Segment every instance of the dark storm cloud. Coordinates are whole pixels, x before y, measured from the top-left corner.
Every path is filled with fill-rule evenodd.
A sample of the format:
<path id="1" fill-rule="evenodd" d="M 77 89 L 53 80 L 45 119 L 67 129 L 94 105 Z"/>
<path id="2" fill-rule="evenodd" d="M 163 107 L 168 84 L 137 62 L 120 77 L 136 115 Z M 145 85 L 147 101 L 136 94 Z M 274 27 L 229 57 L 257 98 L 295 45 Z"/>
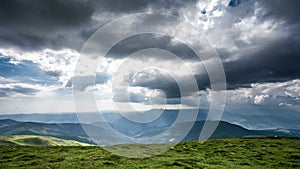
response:
<path id="1" fill-rule="evenodd" d="M 1 3 L 1 9 L 0 13 L 1 21 L 1 25 L 12 25 L 10 26 L 19 25 L 24 25 L 21 27 L 33 26 L 37 26 L 37 27 L 50 30 L 54 28 L 61 27 L 68 27 L 79 26 L 89 18 L 93 12 L 92 7 L 82 1 L 56 0 L 22 1 L 4 0 Z"/>
<path id="2" fill-rule="evenodd" d="M 92 1 L 90 2 L 99 9 L 96 11 L 103 11 L 121 13 L 144 12 L 143 11 L 148 8 L 152 8 L 155 12 L 155 10 L 163 12 L 166 12 L 166 10 L 170 10 L 174 9 L 174 11 L 179 11 L 177 10 L 188 5 L 191 5 L 196 4 L 197 0 L 188 0 L 184 1 L 180 0 L 116 0 L 112 1 L 108 0 L 97 0 L 99 1 L 94 0 L 96 1 Z"/>
<path id="3" fill-rule="evenodd" d="M 253 53 L 249 55 L 245 54 L 241 59 L 235 61 L 224 63 L 227 81 L 230 88 L 240 87 L 244 85 L 249 85 L 250 83 L 259 82 L 261 83 L 266 82 L 277 82 L 286 81 L 294 79 L 300 78 L 300 65 L 299 67 L 300 59 L 300 41 L 292 37 L 288 37 L 290 38 L 281 39 L 265 46 L 264 48 Z"/>
<path id="4" fill-rule="evenodd" d="M 51 0 L 29 1 L 4 0 L 0 2 L 0 42 L 1 46 L 19 47 L 22 49 L 26 49 L 30 50 L 42 48 L 53 48 L 74 47 L 78 47 L 78 44 L 70 44 L 70 40 L 74 43 L 78 43 L 78 39 L 74 40 L 74 38 L 80 38 L 76 33 L 76 31 L 82 31 L 84 26 L 85 27 L 89 26 L 92 22 L 91 17 L 94 11 L 93 7 L 88 3 L 78 0 L 74 1 L 68 0 L 65 1 L 61 0 Z"/>
<path id="5" fill-rule="evenodd" d="M 173 72 L 169 72 L 170 74 L 162 72 L 158 70 L 152 71 L 144 71 L 140 73 L 139 73 L 133 78 L 134 80 L 128 85 L 133 86 L 145 87 L 149 89 L 157 89 L 163 92 L 166 97 L 167 98 L 168 98 L 167 102 L 172 104 L 177 103 L 179 103 L 177 99 L 178 98 L 183 97 L 190 96 L 194 94 L 200 90 L 204 90 L 208 88 L 209 88 L 209 79 L 207 74 L 195 75 L 194 79 L 196 79 L 198 85 L 198 89 L 194 87 L 194 85 L 192 79 L 190 79 L 194 77 L 188 76 L 175 76 L 171 73 Z"/>
<path id="6" fill-rule="evenodd" d="M 259 50 L 255 51 L 251 53 L 245 53 L 241 54 L 241 57 L 237 60 L 227 62 L 223 62 L 224 69 L 226 77 L 227 87 L 229 89 L 234 89 L 244 87 L 250 87 L 251 83 L 280 82 L 287 81 L 300 78 L 300 65 L 299 67 L 300 59 L 300 40 L 295 36 L 291 36 L 273 42 L 265 45 Z M 134 85 L 135 86 L 139 86 L 146 87 L 152 89 L 159 89 L 163 91 L 169 98 L 173 98 L 180 97 L 180 91 L 177 84 L 174 80 L 162 75 L 157 75 L 149 80 L 145 79 L 138 79 Z M 210 87 L 209 77 L 207 73 L 195 74 L 199 90 L 205 90 Z M 226 52 L 220 54 L 226 59 L 230 53 L 226 51 Z"/>
<path id="7" fill-rule="evenodd" d="M 142 73 L 137 74 L 134 78 L 134 81 L 129 85 L 133 86 L 137 86 L 144 87 L 151 89 L 158 89 L 163 91 L 167 98 L 180 98 L 181 96 L 179 87 L 177 83 L 174 78 L 169 75 L 165 73 L 162 73 L 158 71 L 154 71 L 150 72 L 145 71 Z"/>
<path id="8" fill-rule="evenodd" d="M 18 47 L 24 50 L 35 50 L 45 48 L 57 49 L 66 48 L 72 48 L 78 50 L 80 50 L 85 41 L 100 27 L 114 17 L 108 19 L 104 14 L 108 14 L 111 16 L 119 17 L 119 15 L 124 15 L 137 12 L 149 11 L 149 8 L 162 12 L 173 9 L 179 9 L 187 4 L 195 3 L 194 0 L 186 2 L 177 1 L 164 1 L 158 0 L 154 1 L 146 0 L 135 0 L 131 1 L 117 0 L 112 1 L 110 0 L 85 0 L 50 0 L 28 1 L 4 0 L 0 2 L 0 45 L 3 47 Z M 100 18 L 100 21 L 93 18 L 95 15 Z"/>
<path id="9" fill-rule="evenodd" d="M 300 1 L 298 0 L 291 0 L 287 1 L 281 0 L 264 0 L 262 1 L 256 0 L 264 8 L 266 12 L 264 16 L 258 16 L 260 17 L 282 19 L 292 24 L 299 24 L 300 19 L 299 14 L 300 14 L 299 10 L 300 6 Z M 233 7 L 237 7 L 242 3 L 247 1 L 254 2 L 256 1 L 254 0 L 231 0 L 228 5 L 228 6 Z"/>
<path id="10" fill-rule="evenodd" d="M 277 32 L 284 32 L 290 34 L 285 37 L 270 41 L 267 39 L 263 39 L 255 38 L 251 40 L 254 43 L 259 44 L 259 47 L 254 48 L 250 51 L 241 53 L 236 53 L 240 56 L 238 60 L 223 63 L 225 71 L 229 89 L 233 89 L 241 87 L 249 87 L 251 83 L 280 82 L 300 78 L 300 65 L 299 67 L 300 59 L 300 18 L 299 19 L 300 13 L 299 9 L 300 7 L 300 1 L 294 0 L 289 1 L 275 0 L 267 0 L 263 1 L 257 1 L 262 8 L 264 14 L 256 16 L 258 20 L 262 23 L 268 20 L 275 21 L 274 23 L 280 23 L 283 19 L 286 23 L 277 27 Z M 229 53 L 227 49 L 217 49 L 222 60 L 228 58 L 234 53 Z M 241 42 L 238 35 L 235 40 L 236 45 L 240 48 L 247 47 L 247 44 Z M 238 4 L 242 3 L 243 1 L 232 0 L 232 4 L 237 4 L 234 8 L 239 8 Z"/>
<path id="11" fill-rule="evenodd" d="M 231 0 L 228 5 L 228 6 L 232 7 L 236 7 L 242 3 L 243 2 L 248 0 Z"/>
<path id="12" fill-rule="evenodd" d="M 171 99 L 189 96 L 200 90 L 205 90 L 210 87 L 210 85 L 209 78 L 207 74 L 195 75 L 195 78 L 197 82 L 198 88 L 198 90 L 193 90 L 192 86 L 189 91 L 188 87 L 190 84 L 191 86 L 190 81 L 191 80 L 183 76 L 178 80 L 182 81 L 180 83 L 186 87 L 185 92 L 186 93 L 182 93 L 182 91 L 180 91 L 179 83 L 177 83 L 175 79 L 168 75 L 164 74 L 157 74 L 151 78 L 143 77 L 144 78 L 139 77 L 135 79 L 135 82 L 130 84 L 132 86 L 136 86 L 145 87 L 149 89 L 156 89 L 161 90 L 165 94 L 167 98 Z"/>
<path id="13" fill-rule="evenodd" d="M 198 56 L 193 52 L 193 50 L 183 43 L 176 41 L 171 37 L 160 35 L 150 33 L 132 36 L 123 40 L 117 44 L 107 53 L 106 57 L 115 58 L 115 59 L 124 58 L 135 52 L 143 49 L 154 48 L 166 50 L 173 53 L 174 54 L 180 58 L 183 59 L 188 60 L 186 59 L 193 60 L 199 60 Z M 158 60 L 162 60 L 167 59 L 160 56 L 157 56 Z M 148 58 L 143 58 L 139 57 L 139 59 L 146 59 Z M 156 56 L 148 56 L 151 57 L 156 57 Z"/>
<path id="14" fill-rule="evenodd" d="M 263 5 L 263 7 L 267 9 L 267 15 L 266 13 L 265 17 L 270 17 L 279 18 L 283 19 L 291 24 L 299 24 L 300 20 L 300 16 L 299 18 L 300 13 L 299 8 L 300 10 L 300 1 L 298 0 L 291 0 L 287 1 L 279 0 L 266 0 L 262 1 L 258 1 Z"/>
<path id="15" fill-rule="evenodd" d="M 262 23 L 266 20 L 270 19 L 273 20 L 284 19 L 286 22 L 285 27 L 279 27 L 276 29 L 284 31 L 289 30 L 290 35 L 284 38 L 278 39 L 271 42 L 264 39 L 255 38 L 251 39 L 252 43 L 260 42 L 260 47 L 254 48 L 251 52 L 235 53 L 231 53 L 227 48 L 216 48 L 223 62 L 227 80 L 228 89 L 234 89 L 242 87 L 250 87 L 250 83 L 280 82 L 300 78 L 300 47 L 300 28 L 299 20 L 300 16 L 299 7 L 299 1 L 291 1 L 287 2 L 283 1 L 270 1 L 259 1 L 265 11 L 263 16 L 257 16 Z M 189 51 L 187 47 L 179 43 L 175 45 L 170 43 L 172 38 L 168 37 L 157 37 L 149 35 L 145 36 L 136 36 L 122 41 L 113 48 L 107 56 L 110 57 L 120 58 L 125 57 L 132 52 L 149 47 L 164 49 L 172 52 L 177 55 L 182 59 L 186 59 L 199 58 Z M 159 89 L 164 91 L 168 96 L 176 97 L 180 95 L 176 82 L 170 80 L 163 76 L 158 76 L 146 84 L 145 82 L 136 83 L 135 86 L 140 86 L 147 87 L 151 89 Z M 209 76 L 205 73 L 203 74 L 196 74 L 199 90 L 205 90 L 206 88 L 210 88 Z M 245 48 L 248 44 L 241 41 L 238 33 L 234 38 L 235 44 L 241 49 Z M 234 0 L 236 1 L 231 1 L 229 5 L 239 9 L 239 4 L 248 0 Z M 232 61 L 224 61 L 233 56 L 231 55 L 239 55 L 239 59 Z M 160 87 L 163 85 L 160 85 L 162 81 L 167 81 L 170 83 L 165 87 Z"/>

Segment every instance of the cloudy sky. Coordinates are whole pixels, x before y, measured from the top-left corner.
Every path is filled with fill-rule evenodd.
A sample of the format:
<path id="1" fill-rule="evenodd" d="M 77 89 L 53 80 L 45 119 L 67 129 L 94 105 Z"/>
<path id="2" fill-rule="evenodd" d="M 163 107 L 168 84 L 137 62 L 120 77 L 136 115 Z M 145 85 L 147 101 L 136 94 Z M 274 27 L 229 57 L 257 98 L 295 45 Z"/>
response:
<path id="1" fill-rule="evenodd" d="M 213 96 L 226 94 L 227 99 L 223 119 L 252 128 L 285 127 L 300 129 L 300 45 L 300 1 L 296 0 L 191 0 L 185 1 L 173 0 L 132 0 L 128 1 L 120 0 L 111 1 L 107 0 L 94 1 L 90 0 L 50 0 L 28 1 L 3 0 L 0 4 L 0 114 L 29 113 L 52 113 L 75 112 L 72 90 L 80 91 L 93 92 L 99 109 L 107 111 L 113 110 L 116 103 L 125 111 L 129 103 L 133 106 L 135 111 L 166 108 L 173 109 L 209 109 Z M 207 56 L 205 60 L 200 60 L 189 47 L 197 44 L 201 37 L 194 36 L 189 29 L 183 30 L 177 35 L 188 41 L 188 46 L 173 37 L 166 36 L 162 34 L 141 34 L 129 37 L 119 42 L 105 55 L 98 56 L 101 60 L 93 76 L 73 76 L 84 45 L 94 33 L 105 25 L 118 18 L 142 12 L 155 12 L 174 15 L 183 21 L 191 24 L 204 35 L 211 46 L 220 58 L 225 72 L 227 90 L 212 90 L 211 85 L 205 63 L 215 62 Z M 141 17 L 131 22 L 127 22 L 122 26 L 116 27 L 106 34 L 105 42 L 110 43 L 112 38 L 125 32 L 133 32 L 136 28 L 136 22 L 143 28 L 155 27 L 153 29 L 169 32 L 176 30 L 178 23 L 166 23 L 161 21 L 159 26 L 151 21 Z M 179 80 L 186 86 L 194 79 L 198 87 L 181 94 Z M 87 106 L 77 111 L 89 112 L 97 110 Z M 146 63 L 157 68 L 143 69 Z M 92 77 L 95 81 L 95 85 L 86 84 Z M 74 90 L 74 81 L 78 83 Z M 205 51 L 204 45 L 199 47 Z"/>

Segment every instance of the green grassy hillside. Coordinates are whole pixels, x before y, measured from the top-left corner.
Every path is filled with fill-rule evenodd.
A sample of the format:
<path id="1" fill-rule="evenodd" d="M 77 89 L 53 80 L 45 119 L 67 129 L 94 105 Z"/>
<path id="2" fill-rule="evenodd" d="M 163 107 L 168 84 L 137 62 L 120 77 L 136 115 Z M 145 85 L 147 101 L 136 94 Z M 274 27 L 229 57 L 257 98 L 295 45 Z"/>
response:
<path id="1" fill-rule="evenodd" d="M 65 140 L 47 136 L 42 136 L 24 135 L 16 135 L 14 136 L 1 136 L 0 139 L 0 145 L 12 145 L 31 146 L 87 146 L 90 144 L 81 143 L 76 141 L 70 140 Z"/>
<path id="2" fill-rule="evenodd" d="M 300 168 L 300 139 L 294 138 L 278 138 L 253 138 L 225 139 L 209 140 L 203 143 L 193 142 L 180 143 L 173 148 L 160 155 L 142 159 L 136 159 L 123 157 L 115 155 L 107 151 L 100 147 L 92 146 L 76 147 L 54 146 L 46 147 L 10 146 L 0 146 L 0 168 L 243 168 L 247 169 L 254 168 Z M 129 151 L 137 147 L 143 147 L 145 151 L 155 148 L 158 148 L 162 145 L 120 145 L 111 147 L 117 149 L 121 149 Z"/>

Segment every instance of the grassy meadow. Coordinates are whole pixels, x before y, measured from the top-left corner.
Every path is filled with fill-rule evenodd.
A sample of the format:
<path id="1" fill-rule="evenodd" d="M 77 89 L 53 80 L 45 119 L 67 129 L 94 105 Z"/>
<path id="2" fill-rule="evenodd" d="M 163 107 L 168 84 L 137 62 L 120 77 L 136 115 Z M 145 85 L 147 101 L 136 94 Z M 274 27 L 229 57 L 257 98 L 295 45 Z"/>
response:
<path id="1" fill-rule="evenodd" d="M 256 138 L 246 138 L 224 139 L 208 140 L 201 144 L 197 141 L 181 143 L 173 147 L 166 152 L 156 156 L 144 158 L 130 158 L 116 155 L 100 147 L 94 146 L 63 146 L 32 146 L 4 145 L 0 146 L 0 169 L 11 168 L 64 168 L 130 168 L 218 168 L 272 168 L 300 168 L 300 138 L 270 137 L 258 137 Z M 137 147 L 145 152 L 155 150 L 155 148 L 159 149 L 161 145 L 117 145 L 109 148 L 128 151 Z"/>
<path id="2" fill-rule="evenodd" d="M 68 140 L 60 139 L 48 136 L 43 136 L 25 135 L 16 135 L 14 136 L 1 136 L 0 139 L 0 145 L 8 145 L 31 146 L 89 146 L 90 144 L 83 143 L 72 140 Z"/>

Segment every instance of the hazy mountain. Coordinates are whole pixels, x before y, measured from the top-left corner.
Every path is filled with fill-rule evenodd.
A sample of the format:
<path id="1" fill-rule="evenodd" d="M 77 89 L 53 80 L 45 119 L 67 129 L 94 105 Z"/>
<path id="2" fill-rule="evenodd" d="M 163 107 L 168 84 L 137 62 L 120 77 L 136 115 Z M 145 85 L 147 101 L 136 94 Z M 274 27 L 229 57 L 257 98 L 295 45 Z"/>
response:
<path id="1" fill-rule="evenodd" d="M 78 117 L 76 113 L 71 112 L 69 113 L 47 113 L 41 114 L 43 113 L 21 114 L 0 114 L 0 120 L 3 119 L 9 119 L 17 121 L 29 122 L 48 123 L 79 123 Z M 104 119 L 100 117 L 98 112 L 91 112 L 87 113 L 84 113 L 85 117 L 89 120 L 83 123 L 92 123 L 102 121 L 106 121 L 115 122 L 120 119 L 122 115 L 115 112 L 103 112 L 103 116 L 106 118 Z M 173 119 L 177 117 L 178 111 L 179 110 L 164 110 L 164 112 L 160 118 L 159 122 L 163 123 L 173 121 Z M 127 112 L 125 113 L 129 116 L 140 116 L 144 118 L 148 118 L 148 116 L 159 111 L 159 112 L 162 110 L 158 110 L 154 109 L 152 110 L 140 112 Z M 208 110 L 202 109 L 204 110 L 199 110 L 199 115 L 198 113 L 197 121 L 205 120 L 207 113 Z M 95 119 L 95 117 L 99 117 L 99 119 Z"/>
<path id="2" fill-rule="evenodd" d="M 7 119 L 5 120 L 0 120 L 0 134 L 1 136 L 10 135 L 34 135 L 53 136 L 58 138 L 76 140 L 82 142 L 88 143 L 92 143 L 92 141 L 88 138 L 86 134 L 83 130 L 80 124 L 76 123 L 46 123 L 24 122 L 20 122 L 12 120 Z"/>
<path id="3" fill-rule="evenodd" d="M 93 143 L 93 139 L 92 141 L 85 132 L 84 129 L 87 129 L 95 133 L 88 133 L 102 139 L 97 143 L 104 145 L 127 143 L 129 141 L 121 140 L 115 136 L 111 136 L 110 131 L 105 124 L 101 122 L 90 124 L 68 123 L 46 123 L 26 122 L 22 122 L 7 119 L 3 120 L 0 120 L 0 136 L 11 135 L 32 135 L 51 136 L 64 139 L 74 140 L 86 143 Z M 214 133 L 210 138 L 231 138 L 249 136 L 300 136 L 300 131 L 296 130 L 281 129 L 269 130 L 249 130 L 237 125 L 222 121 L 220 121 Z M 142 138 L 155 135 L 167 130 L 168 126 L 155 125 L 155 123 L 148 125 L 133 125 L 133 123 L 123 123 L 119 118 L 118 124 L 114 124 L 114 129 L 126 135 L 137 138 Z M 190 131 L 182 141 L 198 140 L 201 131 L 205 121 L 196 121 Z M 183 122 L 175 126 L 173 130 L 168 131 L 168 132 L 164 138 L 163 136 L 159 142 L 163 143 L 167 142 L 178 134 L 180 134 L 180 129 L 193 122 Z M 218 123 L 215 121 L 208 121 L 209 124 Z"/>
<path id="4" fill-rule="evenodd" d="M 65 113 L 31 114 L 4 114 L 0 115 L 0 119 L 9 119 L 17 121 L 29 122 L 48 123 L 84 123 L 89 124 L 108 121 L 113 128 L 121 130 L 120 132 L 128 132 L 127 124 L 129 126 L 130 132 L 134 132 L 129 136 L 134 136 L 136 132 L 140 132 L 141 128 L 147 129 L 147 126 L 143 125 L 144 126 L 139 125 L 127 120 L 122 115 L 127 114 L 125 115 L 131 119 L 152 119 L 153 114 L 157 114 L 158 111 L 160 112 L 161 110 L 157 110 L 153 110 L 140 112 L 127 112 L 123 114 L 119 114 L 115 112 L 102 112 L 103 117 L 98 113 L 84 113 L 84 117 L 85 121 L 79 121 L 76 113 Z M 244 111 L 238 110 L 224 111 L 221 121 L 225 121 L 234 124 L 236 124 L 247 129 L 254 130 L 264 130 L 280 128 L 281 129 L 290 129 L 299 130 L 300 128 L 299 123 L 296 117 L 292 119 L 285 119 L 279 117 L 283 110 L 273 111 L 273 117 L 267 117 L 260 115 L 269 110 L 262 108 L 256 111 L 246 108 L 242 110 Z M 148 128 L 154 129 L 155 127 L 162 126 L 170 126 L 176 119 L 178 114 L 178 110 L 165 110 L 165 112 L 161 114 L 161 116 L 154 121 L 148 124 Z M 191 119 L 188 114 L 190 112 L 184 112 L 187 113 L 185 118 L 180 120 L 182 122 L 201 121 L 205 121 L 207 117 L 208 109 L 200 109 L 198 115 L 196 119 Z M 296 114 L 296 112 L 288 111 L 290 112 L 283 112 L 289 115 L 288 116 L 292 117 L 292 114 Z"/>
<path id="5" fill-rule="evenodd" d="M 0 115 L 0 119 L 10 119 L 18 121 L 32 122 L 49 123 L 78 123 L 78 121 L 76 113 L 69 113 L 53 114 L 49 113 L 47 114 L 43 114 L 34 113 L 30 114 L 8 114 Z"/>

